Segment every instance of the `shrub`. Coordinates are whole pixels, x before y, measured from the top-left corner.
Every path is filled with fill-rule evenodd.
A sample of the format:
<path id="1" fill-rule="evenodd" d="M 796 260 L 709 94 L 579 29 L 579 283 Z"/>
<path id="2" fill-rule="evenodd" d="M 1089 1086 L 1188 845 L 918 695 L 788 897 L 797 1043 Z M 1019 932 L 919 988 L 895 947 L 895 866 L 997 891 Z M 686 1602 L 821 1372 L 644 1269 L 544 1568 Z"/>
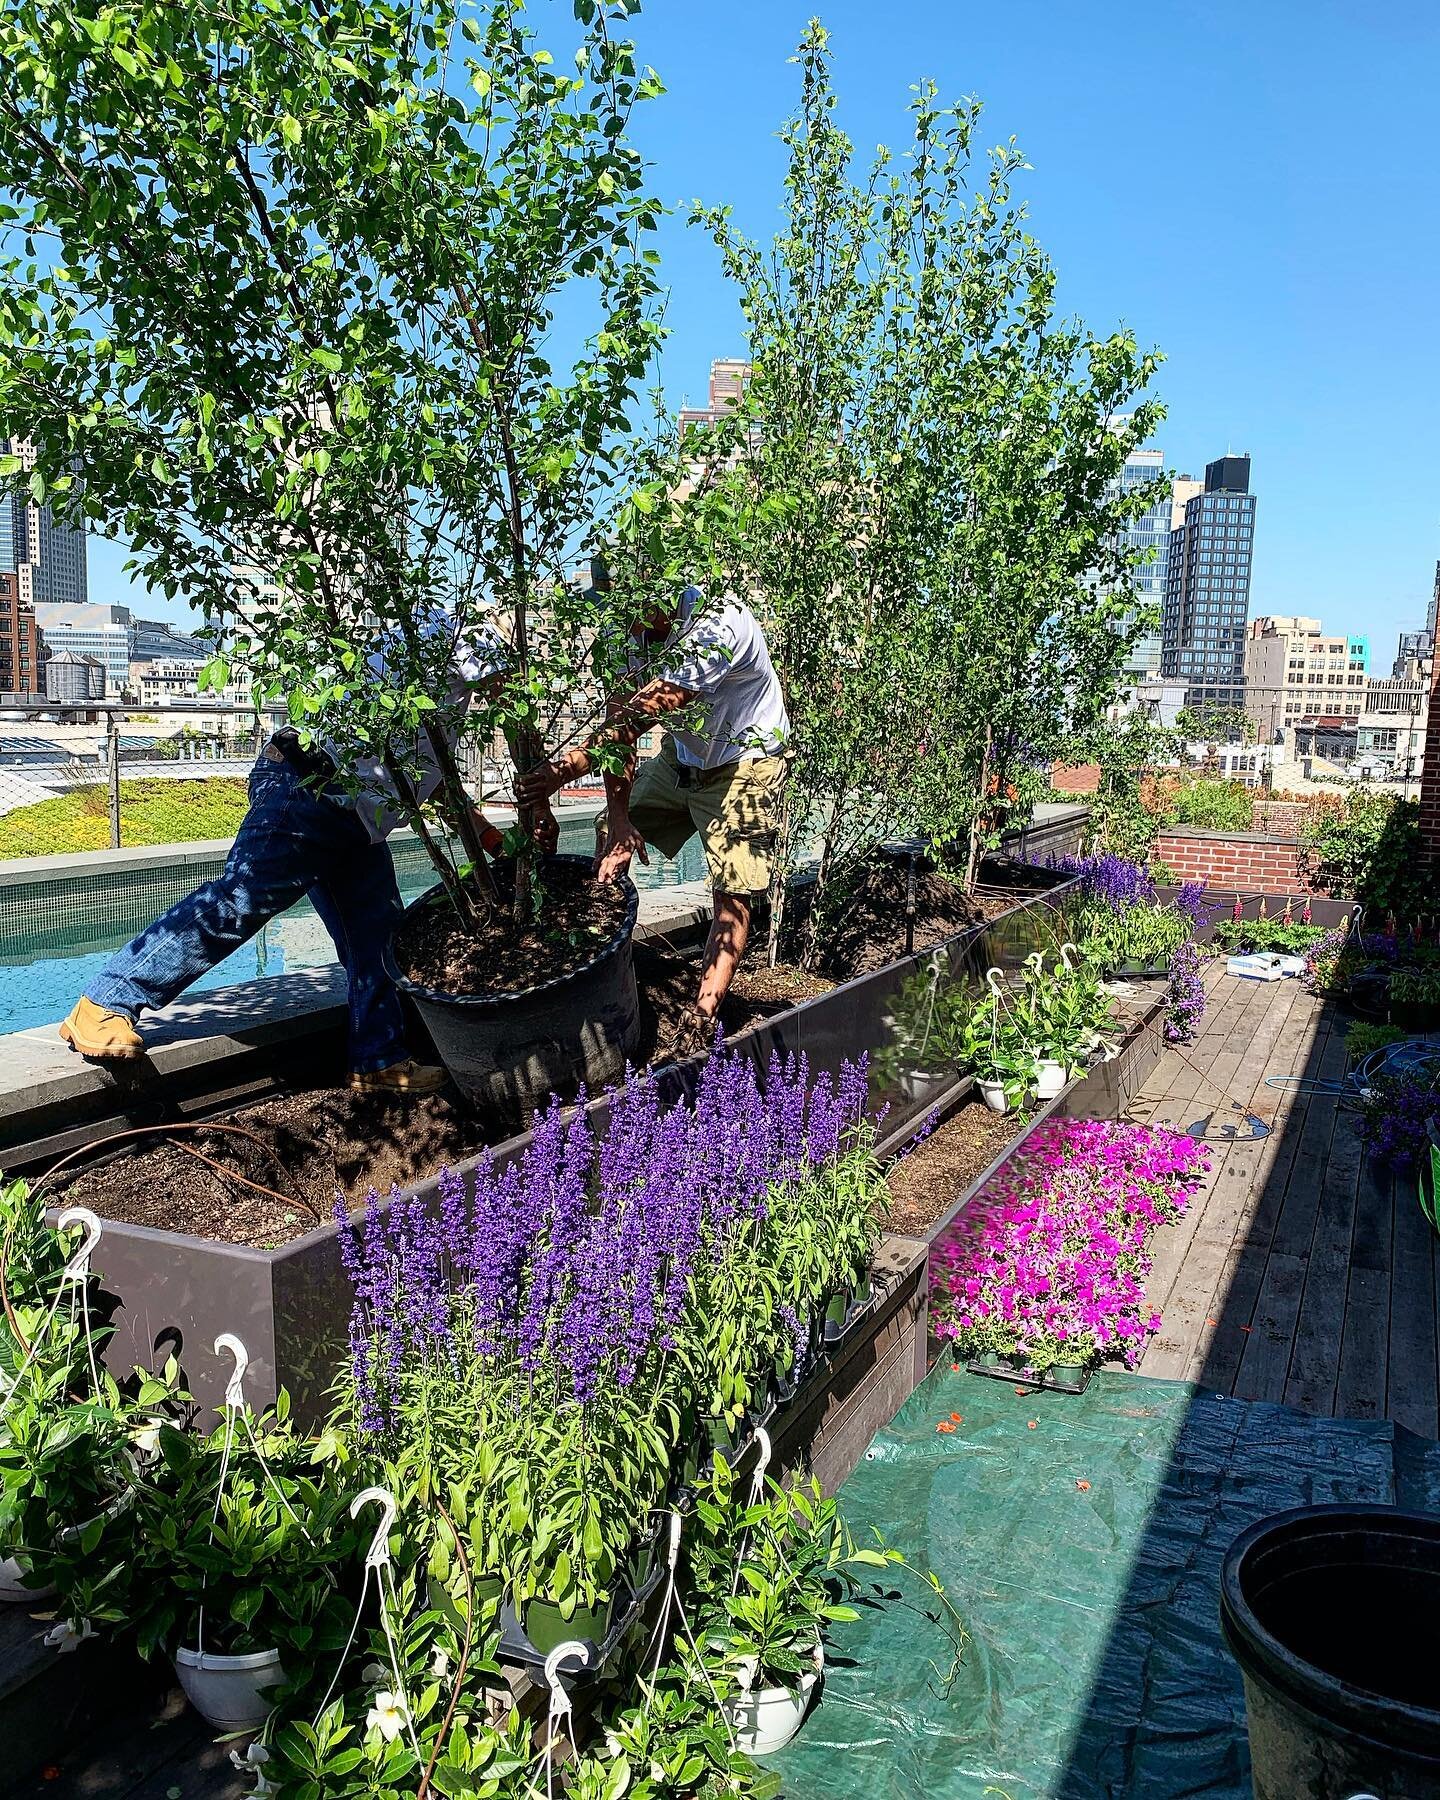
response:
<path id="1" fill-rule="evenodd" d="M 1424 868 L 1419 822 L 1419 803 L 1365 788 L 1348 793 L 1342 806 L 1319 810 L 1302 829 L 1302 845 L 1312 874 L 1333 890 L 1358 899 L 1373 916 L 1412 919 L 1431 908 Z"/>
<path id="2" fill-rule="evenodd" d="M 1252 828 L 1254 801 L 1250 790 L 1238 782 L 1206 778 L 1202 778 L 1181 784 L 1165 798 L 1164 822 L 1215 830 L 1248 831 Z"/>

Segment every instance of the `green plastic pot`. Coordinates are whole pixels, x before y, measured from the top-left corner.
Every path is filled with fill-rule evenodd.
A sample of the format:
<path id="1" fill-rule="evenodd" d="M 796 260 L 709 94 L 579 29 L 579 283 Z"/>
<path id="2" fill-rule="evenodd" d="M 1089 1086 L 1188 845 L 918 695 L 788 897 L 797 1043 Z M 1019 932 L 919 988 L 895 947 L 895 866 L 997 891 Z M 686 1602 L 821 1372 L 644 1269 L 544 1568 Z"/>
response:
<path id="1" fill-rule="evenodd" d="M 1085 1386 L 1089 1373 L 1089 1364 L 1070 1364 L 1054 1363 L 1046 1371 L 1046 1380 L 1048 1384 L 1079 1388 Z"/>
<path id="2" fill-rule="evenodd" d="M 614 1602 L 608 1599 L 589 1607 L 578 1606 L 569 1619 L 564 1618 L 558 1603 L 536 1597 L 525 1604 L 522 1623 L 525 1634 L 538 1654 L 547 1655 L 561 1644 L 572 1640 L 589 1641 L 599 1646 L 609 1632 Z"/>
<path id="3" fill-rule="evenodd" d="M 700 1420 L 705 1442 L 712 1451 L 733 1452 L 737 1444 L 736 1429 L 725 1415 L 704 1415 Z"/>
<path id="4" fill-rule="evenodd" d="M 833 1294 L 827 1305 L 824 1320 L 824 1335 L 827 1340 L 840 1336 L 850 1313 L 852 1302 L 852 1289 L 844 1288 Z"/>
<path id="5" fill-rule="evenodd" d="M 427 1601 L 430 1608 L 441 1613 L 454 1628 L 463 1632 L 466 1622 L 462 1606 L 444 1584 L 427 1574 Z M 472 1577 L 472 1610 L 478 1616 L 488 1604 L 499 1602 L 503 1589 L 503 1579 L 500 1575 L 485 1574 Z"/>
<path id="6" fill-rule="evenodd" d="M 637 1592 L 649 1579 L 654 1567 L 659 1545 L 661 1528 L 658 1524 L 647 1529 L 645 1534 L 632 1547 L 625 1560 L 624 1573 L 632 1592 Z"/>

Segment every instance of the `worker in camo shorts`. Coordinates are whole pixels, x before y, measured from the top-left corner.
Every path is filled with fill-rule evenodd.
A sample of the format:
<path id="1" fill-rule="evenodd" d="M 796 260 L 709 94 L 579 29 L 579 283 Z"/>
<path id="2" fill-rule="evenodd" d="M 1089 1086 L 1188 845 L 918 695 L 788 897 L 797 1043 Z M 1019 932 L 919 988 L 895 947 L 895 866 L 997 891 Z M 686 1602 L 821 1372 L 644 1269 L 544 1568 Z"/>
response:
<path id="1" fill-rule="evenodd" d="M 787 772 L 788 716 L 762 627 L 749 607 L 731 593 L 707 607 L 698 588 L 689 586 L 674 602 L 631 626 L 631 667 L 638 684 L 610 697 L 605 726 L 582 745 L 536 767 L 516 785 L 521 805 L 536 805 L 593 767 L 593 752 L 607 743 L 631 750 L 624 772 L 605 775 L 607 806 L 597 839 L 596 878 L 605 883 L 626 873 L 635 855 L 648 864 L 647 842 L 673 858 L 697 832 L 704 846 L 713 893 L 712 925 L 704 954 L 695 1009 L 676 1042 L 681 1054 L 700 1050 L 713 1040 L 718 1013 L 750 938 L 754 898 L 770 885 L 778 831 L 778 812 Z M 670 722 L 658 756 L 636 767 L 634 748 L 643 732 L 660 718 Z M 595 589 L 608 591 L 608 578 L 598 557 L 591 567 Z M 645 680 L 645 668 L 661 671 Z"/>

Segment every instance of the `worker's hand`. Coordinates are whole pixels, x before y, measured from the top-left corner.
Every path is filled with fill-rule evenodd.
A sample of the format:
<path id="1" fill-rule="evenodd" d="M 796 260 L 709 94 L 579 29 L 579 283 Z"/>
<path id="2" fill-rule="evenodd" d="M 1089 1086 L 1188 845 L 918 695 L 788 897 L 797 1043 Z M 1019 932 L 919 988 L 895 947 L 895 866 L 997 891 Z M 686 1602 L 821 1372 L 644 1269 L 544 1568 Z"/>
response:
<path id="1" fill-rule="evenodd" d="M 603 885 L 612 883 L 628 871 L 633 856 L 638 854 L 642 863 L 648 866 L 649 860 L 643 837 L 626 816 L 617 818 L 612 815 L 609 823 L 607 844 L 597 850 L 593 870 L 596 880 Z"/>
<path id="2" fill-rule="evenodd" d="M 557 818 L 547 802 L 535 806 L 530 816 L 530 830 L 537 846 L 544 855 L 554 855 L 558 847 L 559 837 L 559 826 Z"/>
<path id="3" fill-rule="evenodd" d="M 582 753 L 572 750 L 553 760 L 543 761 L 517 779 L 515 790 L 517 804 L 523 809 L 537 807 L 543 804 L 569 780 L 577 778 L 588 769 L 588 760 Z"/>

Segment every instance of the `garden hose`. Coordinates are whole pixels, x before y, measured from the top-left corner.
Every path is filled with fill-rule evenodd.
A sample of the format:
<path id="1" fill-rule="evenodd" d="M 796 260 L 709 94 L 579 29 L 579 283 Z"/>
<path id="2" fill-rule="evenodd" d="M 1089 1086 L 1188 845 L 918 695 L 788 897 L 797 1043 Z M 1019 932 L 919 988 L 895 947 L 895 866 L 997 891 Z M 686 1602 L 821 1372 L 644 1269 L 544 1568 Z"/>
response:
<path id="1" fill-rule="evenodd" d="M 1429 1074 L 1431 1088 L 1440 1088 L 1440 1045 L 1413 1040 L 1378 1047 L 1359 1060 L 1342 1078 L 1310 1077 L 1297 1073 L 1265 1077 L 1265 1085 L 1304 1094 L 1336 1097 L 1353 1109 L 1370 1099 L 1376 1077 L 1414 1073 L 1423 1078 Z"/>

